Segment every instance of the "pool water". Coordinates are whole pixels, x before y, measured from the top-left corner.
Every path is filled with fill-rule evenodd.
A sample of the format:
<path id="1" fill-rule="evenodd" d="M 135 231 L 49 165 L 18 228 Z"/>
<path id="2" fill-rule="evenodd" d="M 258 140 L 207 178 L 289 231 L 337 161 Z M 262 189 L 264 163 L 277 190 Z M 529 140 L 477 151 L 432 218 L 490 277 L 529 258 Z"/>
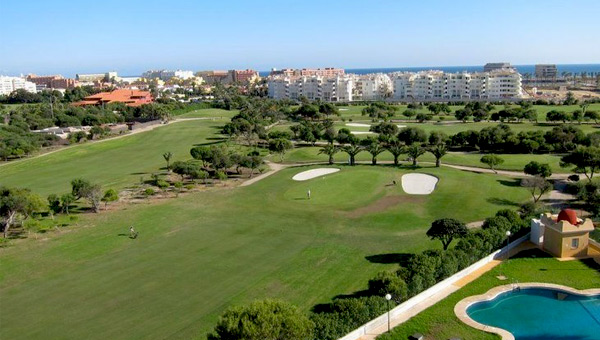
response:
<path id="1" fill-rule="evenodd" d="M 482 324 L 505 329 L 513 334 L 517 340 L 600 340 L 600 296 L 582 296 L 563 293 L 557 290 L 537 288 L 526 288 L 503 293 L 492 300 L 479 302 L 473 304 L 467 308 L 467 314 L 474 320 Z M 560 301 L 559 296 L 560 295 L 565 298 Z"/>

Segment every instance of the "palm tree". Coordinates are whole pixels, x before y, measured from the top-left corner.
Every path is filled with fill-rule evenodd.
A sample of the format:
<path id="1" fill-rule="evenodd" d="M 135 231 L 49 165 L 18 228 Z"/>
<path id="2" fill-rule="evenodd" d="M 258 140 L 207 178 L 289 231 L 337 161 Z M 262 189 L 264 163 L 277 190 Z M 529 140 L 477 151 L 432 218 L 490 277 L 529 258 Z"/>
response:
<path id="1" fill-rule="evenodd" d="M 319 150 L 318 154 L 325 154 L 329 156 L 328 162 L 330 165 L 335 163 L 334 162 L 334 155 L 341 150 L 337 147 L 332 144 L 334 143 L 329 143 L 323 147 Z"/>
<path id="2" fill-rule="evenodd" d="M 163 154 L 163 158 L 164 158 L 167 164 L 167 170 L 170 171 L 170 161 L 173 155 L 170 151 Z"/>
<path id="3" fill-rule="evenodd" d="M 419 143 L 414 143 L 407 148 L 407 153 L 412 160 L 413 162 L 413 166 L 417 166 L 417 158 L 422 155 L 426 152 L 426 149 L 422 147 Z"/>
<path id="4" fill-rule="evenodd" d="M 404 144 L 396 139 L 391 139 L 386 146 L 387 151 L 388 151 L 393 155 L 394 159 L 394 165 L 398 165 L 399 164 L 398 159 L 401 154 L 406 153 L 406 148 Z"/>
<path id="5" fill-rule="evenodd" d="M 385 149 L 379 142 L 375 141 L 366 146 L 366 151 L 370 153 L 372 157 L 372 165 L 376 165 L 377 163 L 377 156 L 384 151 L 385 151 Z"/>
<path id="6" fill-rule="evenodd" d="M 447 152 L 447 146 L 444 144 L 438 144 L 431 147 L 430 147 L 428 151 L 433 154 L 436 159 L 436 167 L 440 167 L 441 163 L 441 159 Z"/>
<path id="7" fill-rule="evenodd" d="M 350 165 L 353 166 L 355 165 L 355 156 L 362 151 L 364 151 L 362 147 L 358 145 L 347 145 L 342 147 L 342 151 L 346 152 L 349 155 L 350 159 Z"/>

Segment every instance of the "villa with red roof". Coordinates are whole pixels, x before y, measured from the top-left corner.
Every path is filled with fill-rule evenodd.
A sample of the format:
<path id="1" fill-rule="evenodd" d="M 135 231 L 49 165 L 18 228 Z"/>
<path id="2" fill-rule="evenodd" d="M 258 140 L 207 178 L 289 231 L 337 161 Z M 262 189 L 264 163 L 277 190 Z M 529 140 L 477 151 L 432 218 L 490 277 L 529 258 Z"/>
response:
<path id="1" fill-rule="evenodd" d="M 584 220 L 578 217 L 575 211 L 571 209 L 564 209 L 557 215 L 553 215 L 549 213 L 542 214 L 540 218 L 532 220 L 531 229 L 531 241 L 553 255 L 560 258 L 568 258 L 585 257 L 589 255 L 589 233 L 595 229 L 592 220 L 588 218 Z"/>
<path id="2" fill-rule="evenodd" d="M 73 103 L 74 106 L 100 105 L 120 102 L 132 107 L 139 106 L 145 104 L 149 104 L 153 102 L 153 99 L 149 91 L 134 90 L 126 89 L 118 89 L 111 92 L 102 92 L 86 97 L 81 101 Z"/>

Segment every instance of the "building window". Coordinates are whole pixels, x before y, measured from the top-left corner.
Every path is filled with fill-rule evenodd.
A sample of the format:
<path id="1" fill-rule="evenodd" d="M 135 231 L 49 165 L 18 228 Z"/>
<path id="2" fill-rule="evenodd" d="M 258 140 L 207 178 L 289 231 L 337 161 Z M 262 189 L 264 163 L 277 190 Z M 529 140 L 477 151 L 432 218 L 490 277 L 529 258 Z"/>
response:
<path id="1" fill-rule="evenodd" d="M 577 249 L 579 246 L 579 239 L 577 238 L 575 238 L 571 240 L 571 249 Z"/>

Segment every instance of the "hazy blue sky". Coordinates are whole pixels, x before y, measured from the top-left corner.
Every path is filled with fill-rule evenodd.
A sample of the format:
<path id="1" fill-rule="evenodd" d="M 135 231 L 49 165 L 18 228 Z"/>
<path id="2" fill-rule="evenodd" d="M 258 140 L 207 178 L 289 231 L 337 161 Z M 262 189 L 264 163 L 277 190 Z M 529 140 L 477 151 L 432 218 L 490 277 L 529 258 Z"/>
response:
<path id="1" fill-rule="evenodd" d="M 94 1 L 0 0 L 0 74 L 35 73 L 61 73 L 69 76 L 77 72 L 100 72 L 115 70 L 124 75 L 134 75 L 151 68 L 215 69 L 248 68 L 267 70 L 271 68 L 331 66 L 350 68 L 467 65 L 479 65 L 492 61 L 508 61 L 514 64 L 548 63 L 600 63 L 600 0 L 562 0 L 446 1 L 438 0 L 400 1 L 304 0 L 192 1 L 112 0 Z"/>

